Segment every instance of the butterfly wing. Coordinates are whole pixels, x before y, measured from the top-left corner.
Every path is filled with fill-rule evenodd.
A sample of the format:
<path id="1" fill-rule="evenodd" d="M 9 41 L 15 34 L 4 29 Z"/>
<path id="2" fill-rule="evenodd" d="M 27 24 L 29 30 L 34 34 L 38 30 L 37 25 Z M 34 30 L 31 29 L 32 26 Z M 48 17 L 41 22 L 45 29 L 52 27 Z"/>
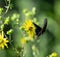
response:
<path id="1" fill-rule="evenodd" d="M 33 23 L 36 28 L 35 31 L 36 35 L 38 36 L 42 29 L 42 28 L 37 25 L 34 23 Z"/>
<path id="2" fill-rule="evenodd" d="M 42 28 L 34 23 L 33 24 L 35 25 L 36 29 L 36 31 L 35 29 L 36 34 L 38 37 L 45 32 L 47 25 L 47 19 L 45 19 L 44 22 L 43 28 Z"/>

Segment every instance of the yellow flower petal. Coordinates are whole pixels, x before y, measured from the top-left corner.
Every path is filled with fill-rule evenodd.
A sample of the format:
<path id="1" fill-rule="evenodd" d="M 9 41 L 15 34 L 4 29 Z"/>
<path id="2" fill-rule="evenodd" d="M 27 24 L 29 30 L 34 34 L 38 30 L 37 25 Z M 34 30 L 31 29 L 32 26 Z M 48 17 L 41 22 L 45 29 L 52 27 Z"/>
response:
<path id="1" fill-rule="evenodd" d="M 3 33 L 1 34 L 0 35 L 0 48 L 4 49 L 5 45 L 8 49 L 8 47 L 7 43 L 10 41 L 6 39 L 8 38 L 4 38 L 4 33 Z"/>

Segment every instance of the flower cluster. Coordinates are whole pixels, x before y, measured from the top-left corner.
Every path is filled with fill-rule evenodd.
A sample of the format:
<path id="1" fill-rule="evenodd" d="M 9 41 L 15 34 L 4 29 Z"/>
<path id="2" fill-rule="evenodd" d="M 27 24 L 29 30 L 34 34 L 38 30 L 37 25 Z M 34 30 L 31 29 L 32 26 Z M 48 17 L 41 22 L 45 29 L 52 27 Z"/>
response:
<path id="1" fill-rule="evenodd" d="M 27 37 L 24 39 L 23 37 L 22 42 L 25 43 L 26 43 L 26 40 L 33 40 L 33 39 L 35 35 L 35 29 L 36 29 L 31 19 L 27 19 L 29 20 L 26 20 L 22 27 L 20 28 L 25 30 L 28 37 Z"/>
<path id="2" fill-rule="evenodd" d="M 34 6 L 31 11 L 28 11 L 28 9 L 24 9 L 23 12 L 25 16 L 26 17 L 30 17 L 34 16 L 36 12 L 36 8 Z"/>
<path id="3" fill-rule="evenodd" d="M 15 25 L 18 25 L 19 24 L 19 19 L 20 17 L 18 13 L 13 13 L 11 16 L 7 16 L 7 17 L 5 17 L 4 19 L 2 14 L 4 9 L 3 8 L 0 8 L 0 31 L 3 33 L 0 33 L 0 48 L 4 49 L 4 47 L 7 47 L 8 48 L 8 44 L 7 43 L 9 43 L 10 44 L 10 42 L 13 41 L 11 40 L 11 36 L 14 29 L 12 28 L 15 27 Z M 12 23 L 12 24 L 11 23 Z M 10 24 L 11 24 L 11 25 Z"/>
<path id="4" fill-rule="evenodd" d="M 34 24 L 33 23 L 33 22 L 37 23 L 39 22 L 36 22 L 36 18 L 34 16 L 36 12 L 36 8 L 34 6 L 31 11 L 28 11 L 28 9 L 24 9 L 23 12 L 23 13 L 25 16 L 25 21 L 21 27 L 19 28 L 25 31 L 25 35 L 24 33 L 25 36 L 21 39 L 21 43 L 25 44 L 27 41 L 33 41 L 36 34 L 35 29 L 36 31 L 36 28 Z"/>

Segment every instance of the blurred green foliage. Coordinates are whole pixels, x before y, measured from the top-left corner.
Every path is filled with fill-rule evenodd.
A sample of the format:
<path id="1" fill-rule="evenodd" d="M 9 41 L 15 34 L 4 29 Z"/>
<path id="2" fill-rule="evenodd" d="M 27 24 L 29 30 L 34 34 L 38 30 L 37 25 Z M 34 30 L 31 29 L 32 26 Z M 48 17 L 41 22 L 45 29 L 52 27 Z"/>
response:
<path id="1" fill-rule="evenodd" d="M 11 21 L 11 23 L 9 23 L 4 29 L 5 34 L 6 32 L 7 31 L 12 28 L 13 30 L 14 28 L 14 30 L 11 37 L 12 37 L 12 45 L 9 45 L 9 46 L 8 50 L 7 48 L 3 50 L 0 50 L 0 57 L 19 57 L 20 53 L 17 53 L 16 49 L 15 51 L 13 47 L 14 46 L 16 48 L 20 47 L 18 48 L 20 48 L 21 45 L 20 40 L 21 39 L 23 35 L 22 36 L 23 31 L 22 33 L 18 28 L 20 28 L 18 26 L 20 25 L 21 26 L 25 19 L 25 17 L 22 12 L 23 9 L 29 9 L 29 11 L 34 7 L 36 7 L 37 11 L 36 9 L 36 16 L 35 14 L 36 19 L 39 23 L 39 26 L 43 27 L 42 26 L 45 18 L 47 18 L 48 22 L 46 32 L 42 35 L 40 36 L 38 41 L 34 43 L 34 44 L 38 50 L 39 53 L 35 56 L 38 57 L 45 57 L 49 55 L 53 52 L 57 52 L 58 56 L 56 57 L 60 57 L 60 0 L 10 0 L 10 5 L 9 4 L 8 2 L 9 0 L 0 0 L 0 7 L 4 9 L 3 11 L 4 14 L 2 14 L 2 12 L 0 12 L 2 15 L 3 16 L 2 19 L 0 14 L 0 19 L 4 20 L 3 21 L 3 23 L 7 16 L 8 18 L 8 19 L 10 18 L 8 17 L 9 15 L 12 20 L 12 22 L 11 20 L 6 20 L 5 23 L 8 23 L 8 21 Z M 25 46 L 25 50 L 26 52 L 25 57 L 35 57 L 33 53 L 32 47 L 33 43 L 27 43 Z M 8 7 L 9 5 L 10 7 L 11 8 L 6 8 L 6 5 Z M 16 17 L 17 21 L 16 19 L 13 23 L 13 21 Z M 7 10 L 6 15 L 5 13 L 6 9 Z M 11 16 L 14 16 L 13 19 Z M 2 11 L 2 9 L 0 9 L 0 11 Z M 0 23 L 1 25 L 1 20 Z M 19 24 L 17 23 L 19 22 Z M 19 49 L 17 50 L 19 51 Z M 18 14 L 15 14 L 16 13 Z M 21 15 L 18 15 L 19 14 Z M 18 20 L 19 18 L 19 21 Z M 12 24 L 14 25 L 11 25 Z"/>

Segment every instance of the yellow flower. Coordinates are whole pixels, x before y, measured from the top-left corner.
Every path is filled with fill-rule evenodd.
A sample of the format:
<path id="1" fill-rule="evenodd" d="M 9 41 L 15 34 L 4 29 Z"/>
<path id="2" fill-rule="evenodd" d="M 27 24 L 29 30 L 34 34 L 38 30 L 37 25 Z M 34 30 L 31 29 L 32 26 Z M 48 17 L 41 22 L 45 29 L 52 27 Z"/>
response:
<path id="1" fill-rule="evenodd" d="M 23 28 L 27 31 L 27 35 L 28 34 L 30 38 L 34 38 L 33 37 L 35 34 L 35 27 L 33 23 L 32 24 L 32 20 L 28 19 L 29 20 L 26 20 L 23 26 Z"/>
<path id="2" fill-rule="evenodd" d="M 51 55 L 53 56 L 51 57 L 57 57 L 57 53 L 55 52 L 54 51 Z"/>
<path id="3" fill-rule="evenodd" d="M 10 42 L 6 39 L 8 38 L 4 38 L 4 34 L 0 34 L 0 48 L 4 49 L 4 47 L 5 45 L 8 49 L 8 47 L 7 43 Z M 3 32 L 2 31 L 2 33 L 3 33 Z"/>
<path id="4" fill-rule="evenodd" d="M 21 44 L 25 45 L 24 44 L 26 43 L 26 39 L 24 38 L 21 39 Z"/>
<path id="5" fill-rule="evenodd" d="M 54 52 L 47 57 L 57 57 L 57 53 L 55 52 Z"/>

